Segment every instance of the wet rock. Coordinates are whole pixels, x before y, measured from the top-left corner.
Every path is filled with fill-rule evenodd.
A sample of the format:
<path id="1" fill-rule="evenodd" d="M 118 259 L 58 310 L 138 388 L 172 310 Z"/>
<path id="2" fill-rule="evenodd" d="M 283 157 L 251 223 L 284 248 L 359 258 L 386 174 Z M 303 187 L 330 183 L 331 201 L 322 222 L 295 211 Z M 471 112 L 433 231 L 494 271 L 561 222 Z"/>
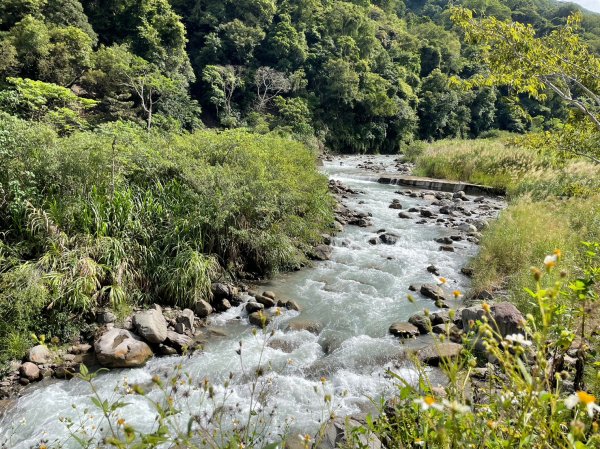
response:
<path id="1" fill-rule="evenodd" d="M 379 241 L 380 240 L 376 237 L 373 237 L 368 240 L 369 245 L 370 244 L 373 245 L 377 245 Z"/>
<path id="2" fill-rule="evenodd" d="M 452 215 L 453 213 L 454 208 L 451 206 L 441 206 L 439 210 L 440 213 L 446 215 Z"/>
<path id="3" fill-rule="evenodd" d="M 420 287 L 414 284 L 411 284 L 408 289 L 409 291 L 413 291 L 414 292 L 418 291 L 419 288 Z"/>
<path id="4" fill-rule="evenodd" d="M 271 318 L 268 314 L 263 311 L 257 311 L 250 314 L 249 315 L 248 319 L 249 319 L 250 324 L 260 327 L 265 327 L 271 322 Z"/>
<path id="5" fill-rule="evenodd" d="M 261 304 L 266 308 L 270 308 L 275 306 L 277 302 L 273 299 L 262 295 L 257 295 L 255 298 L 256 302 L 260 303 Z"/>
<path id="6" fill-rule="evenodd" d="M 453 194 L 453 199 L 459 199 L 463 201 L 468 201 L 468 199 L 464 191 L 458 191 Z"/>
<path id="7" fill-rule="evenodd" d="M 435 274 L 433 275 L 439 276 L 440 273 L 438 268 L 436 266 L 432 265 L 431 265 L 427 267 L 427 271 L 430 273 Z"/>
<path id="8" fill-rule="evenodd" d="M 299 305 L 296 301 L 292 300 L 279 300 L 277 304 L 279 308 L 280 307 L 290 310 L 300 311 L 301 309 Z"/>
<path id="9" fill-rule="evenodd" d="M 392 203 L 390 204 L 389 208 L 394 209 L 402 209 L 403 207 L 399 200 L 398 199 L 394 199 Z"/>
<path id="10" fill-rule="evenodd" d="M 429 318 L 423 315 L 419 314 L 415 314 L 409 318 L 408 322 L 414 326 L 419 330 L 420 334 L 426 334 L 430 332 L 431 322 Z"/>
<path id="11" fill-rule="evenodd" d="M 262 294 L 262 296 L 269 298 L 273 300 L 276 300 L 276 296 L 274 292 L 270 291 L 264 291 Z"/>
<path id="12" fill-rule="evenodd" d="M 34 363 L 30 362 L 26 362 L 21 365 L 19 372 L 21 377 L 26 379 L 30 382 L 38 380 L 42 376 L 39 367 Z"/>
<path id="13" fill-rule="evenodd" d="M 436 300 L 445 300 L 446 296 L 444 290 L 440 287 L 436 285 L 430 284 L 423 284 L 420 288 L 420 293 L 424 296 L 431 299 Z"/>
<path id="14" fill-rule="evenodd" d="M 58 366 L 54 371 L 54 377 L 55 377 L 59 379 L 70 379 L 74 377 L 76 373 L 75 367 L 71 366 Z"/>
<path id="15" fill-rule="evenodd" d="M 447 245 L 441 245 L 439 248 L 440 251 L 449 252 L 455 252 L 455 248 L 453 246 Z"/>
<path id="16" fill-rule="evenodd" d="M 450 320 L 449 311 L 437 311 L 430 314 L 430 316 L 431 322 L 435 325 L 440 324 L 444 324 L 450 322 Z"/>
<path id="17" fill-rule="evenodd" d="M 401 322 L 392 324 L 389 328 L 389 333 L 397 337 L 404 338 L 409 338 L 418 336 L 421 332 L 416 326 L 410 323 Z"/>
<path id="18" fill-rule="evenodd" d="M 445 335 L 449 329 L 445 324 L 435 324 L 437 325 L 432 326 L 432 332 L 437 335 Z"/>
<path id="19" fill-rule="evenodd" d="M 194 307 L 195 313 L 198 317 L 202 318 L 206 318 L 207 317 L 213 312 L 213 308 L 212 307 L 207 301 L 203 300 L 198 300 L 200 301 L 197 301 Z"/>
<path id="20" fill-rule="evenodd" d="M 263 304 L 253 301 L 251 301 L 246 304 L 246 310 L 248 314 L 251 314 L 258 311 L 264 310 L 265 306 Z"/>
<path id="21" fill-rule="evenodd" d="M 462 345 L 454 342 L 438 342 L 420 350 L 417 353 L 417 357 L 424 363 L 431 366 L 439 366 L 442 361 L 445 361 L 455 359 L 461 355 Z"/>
<path id="22" fill-rule="evenodd" d="M 468 277 L 472 277 L 474 274 L 474 270 L 471 268 L 467 267 L 463 267 L 460 271 L 462 274 Z"/>
<path id="23" fill-rule="evenodd" d="M 401 211 L 398 215 L 399 218 L 404 219 L 409 219 L 413 217 L 407 212 Z"/>
<path id="24" fill-rule="evenodd" d="M 420 211 L 420 215 L 425 218 L 430 218 L 434 216 L 434 214 L 431 210 L 427 209 L 421 209 Z"/>
<path id="25" fill-rule="evenodd" d="M 220 312 L 224 312 L 232 308 L 232 306 L 228 299 L 224 298 L 214 303 L 216 304 L 214 304 L 216 310 Z"/>
<path id="26" fill-rule="evenodd" d="M 295 320 L 290 322 L 288 326 L 288 330 L 297 331 L 305 330 L 309 332 L 317 335 L 321 332 L 323 328 L 323 324 L 321 322 L 309 320 Z"/>
<path id="27" fill-rule="evenodd" d="M 449 237 L 440 237 L 442 238 L 437 238 L 436 237 L 435 242 L 445 245 L 451 245 L 455 242 Z"/>
<path id="28" fill-rule="evenodd" d="M 37 364 L 47 364 L 52 363 L 54 358 L 47 346 L 43 345 L 37 345 L 31 348 L 30 348 L 28 352 L 26 357 L 27 361 Z"/>
<path id="29" fill-rule="evenodd" d="M 419 209 L 415 207 L 412 207 L 408 209 L 408 212 L 415 213 L 420 212 L 420 210 Z"/>
<path id="30" fill-rule="evenodd" d="M 379 239 L 383 244 L 392 245 L 396 244 L 398 242 L 399 236 L 395 234 L 391 233 L 384 233 L 379 236 Z"/>
<path id="31" fill-rule="evenodd" d="M 167 337 L 167 323 L 164 317 L 160 311 L 156 309 L 150 309 L 136 313 L 133 317 L 133 324 L 136 330 L 136 333 L 149 342 L 157 344 L 162 343 Z"/>
<path id="32" fill-rule="evenodd" d="M 323 261 L 328 260 L 330 259 L 332 252 L 332 247 L 322 244 L 317 246 L 313 249 L 312 258 L 315 260 Z"/>
<path id="33" fill-rule="evenodd" d="M 104 333 L 102 336 L 95 341 L 94 347 L 98 361 L 102 366 L 113 368 L 139 367 L 144 365 L 148 359 L 152 357 L 153 353 L 149 346 L 138 336 L 126 330 L 122 329 L 113 328 Z"/>

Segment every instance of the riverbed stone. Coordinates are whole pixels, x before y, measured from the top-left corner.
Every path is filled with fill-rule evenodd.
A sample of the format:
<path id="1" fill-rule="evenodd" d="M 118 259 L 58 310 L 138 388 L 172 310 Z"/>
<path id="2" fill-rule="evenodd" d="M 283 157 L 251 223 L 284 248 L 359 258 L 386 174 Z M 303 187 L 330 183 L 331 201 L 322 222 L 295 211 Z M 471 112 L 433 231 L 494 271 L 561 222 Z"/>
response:
<path id="1" fill-rule="evenodd" d="M 205 318 L 210 315 L 213 311 L 211 304 L 204 300 L 200 300 L 196 302 L 194 307 L 195 313 L 199 318 Z"/>
<path id="2" fill-rule="evenodd" d="M 211 292 L 213 300 L 216 301 L 223 299 L 229 299 L 231 295 L 231 288 L 228 284 L 222 283 L 211 283 Z"/>
<path id="3" fill-rule="evenodd" d="M 269 297 L 261 295 L 257 295 L 255 298 L 256 302 L 262 304 L 265 308 L 269 308 L 273 307 L 277 304 L 275 300 Z"/>
<path id="4" fill-rule="evenodd" d="M 37 345 L 31 348 L 30 348 L 27 354 L 27 361 L 37 364 L 47 364 L 52 363 L 54 358 L 51 352 L 46 345 Z"/>
<path id="5" fill-rule="evenodd" d="M 316 246 L 313 250 L 312 254 L 312 258 L 319 261 L 325 261 L 330 259 L 333 250 L 331 246 L 321 244 Z"/>
<path id="6" fill-rule="evenodd" d="M 429 318 L 421 314 L 415 314 L 409 318 L 408 322 L 417 328 L 421 334 L 426 334 L 430 332 L 431 326 L 431 322 Z"/>
<path id="7" fill-rule="evenodd" d="M 288 330 L 298 331 L 305 330 L 311 333 L 315 334 L 319 334 L 323 329 L 323 325 L 321 322 L 312 320 L 295 320 L 290 322 L 288 326 Z"/>
<path id="8" fill-rule="evenodd" d="M 181 313 L 176 320 L 178 324 L 182 324 L 184 326 L 184 330 L 186 329 L 193 333 L 194 331 L 195 313 L 190 309 L 185 308 Z"/>
<path id="9" fill-rule="evenodd" d="M 431 366 L 439 366 L 442 361 L 447 360 L 455 359 L 461 355 L 462 345 L 454 342 L 438 342 L 422 349 L 417 352 L 417 357 L 424 363 Z"/>
<path id="10" fill-rule="evenodd" d="M 300 311 L 301 309 L 299 305 L 296 301 L 292 300 L 285 299 L 283 300 L 279 299 L 276 306 L 284 308 L 288 310 Z"/>
<path id="11" fill-rule="evenodd" d="M 265 312 L 261 310 L 262 311 L 257 311 L 252 313 L 248 316 L 250 324 L 261 327 L 266 327 L 271 321 L 271 316 Z"/>
<path id="12" fill-rule="evenodd" d="M 39 367 L 34 363 L 30 362 L 26 362 L 21 365 L 19 370 L 19 374 L 20 374 L 22 378 L 26 378 L 30 382 L 38 380 L 42 376 Z"/>
<path id="13" fill-rule="evenodd" d="M 167 323 L 164 317 L 160 311 L 156 309 L 150 309 L 136 313 L 133 317 L 133 323 L 136 330 L 136 333 L 150 343 L 158 344 L 164 342 L 167 337 L 168 328 L 167 327 Z"/>
<path id="14" fill-rule="evenodd" d="M 398 217 L 402 219 L 409 219 L 413 217 L 410 214 L 410 213 L 402 211 L 403 212 L 399 212 Z"/>
<path id="15" fill-rule="evenodd" d="M 420 330 L 414 325 L 410 323 L 406 322 L 393 323 L 389 328 L 389 333 L 397 337 L 402 338 L 411 338 L 420 335 Z"/>
<path id="16" fill-rule="evenodd" d="M 249 315 L 250 314 L 262 310 L 266 307 L 262 304 L 254 301 L 250 301 L 246 304 L 245 308 Z"/>
<path id="17" fill-rule="evenodd" d="M 443 289 L 439 286 L 431 284 L 423 284 L 420 288 L 420 293 L 424 296 L 431 299 L 436 300 L 440 300 L 438 299 L 444 300 L 446 299 L 446 295 Z"/>
<path id="18" fill-rule="evenodd" d="M 399 238 L 399 236 L 395 234 L 391 233 L 384 233 L 379 236 L 379 240 L 383 243 L 389 245 L 393 245 L 397 243 Z"/>
<path id="19" fill-rule="evenodd" d="M 102 336 L 95 341 L 94 346 L 98 362 L 104 367 L 113 368 L 121 368 L 138 367 L 142 366 L 152 357 L 153 353 L 150 347 L 138 336 L 124 329 L 113 328 L 104 333 Z"/>
<path id="20" fill-rule="evenodd" d="M 165 342 L 168 346 L 174 347 L 176 349 L 181 352 L 185 348 L 187 348 L 191 346 L 193 342 L 193 339 L 186 335 L 171 331 L 168 331 L 167 338 Z"/>

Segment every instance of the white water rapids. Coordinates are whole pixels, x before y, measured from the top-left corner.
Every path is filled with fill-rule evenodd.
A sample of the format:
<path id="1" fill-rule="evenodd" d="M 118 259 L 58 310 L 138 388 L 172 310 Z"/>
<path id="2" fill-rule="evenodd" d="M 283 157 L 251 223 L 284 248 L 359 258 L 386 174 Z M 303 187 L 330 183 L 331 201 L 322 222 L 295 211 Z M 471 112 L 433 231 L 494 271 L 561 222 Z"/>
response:
<path id="1" fill-rule="evenodd" d="M 241 418 L 247 416 L 252 376 L 240 376 L 240 361 L 236 351 L 241 340 L 244 367 L 250 371 L 257 366 L 262 353 L 262 365 L 267 369 L 263 380 L 270 384 L 267 397 L 260 399 L 276 409 L 270 428 L 274 439 L 289 418 L 294 432 L 316 430 L 324 411 L 323 390 L 333 395 L 332 405 L 338 416 L 356 414 L 369 410 L 370 400 L 393 393 L 393 382 L 384 374 L 389 367 L 408 379 L 415 374 L 408 365 L 398 368 L 402 353 L 407 346 L 387 333 L 390 325 L 426 308 L 435 309 L 432 301 L 415 294 L 416 301 L 412 303 L 406 300 L 409 285 L 435 282 L 425 268 L 433 263 L 449 281 L 449 289 L 467 290 L 470 282 L 459 271 L 476 252 L 476 246 L 466 241 L 456 242 L 454 253 L 440 251 L 435 238 L 452 235 L 453 231 L 436 223 L 416 224 L 417 219 L 399 219 L 397 210 L 388 208 L 393 199 L 400 199 L 404 209 L 429 205 L 427 200 L 394 194 L 400 187 L 375 183 L 376 176 L 357 167 L 364 157 L 349 157 L 325 162 L 323 169 L 332 179 L 340 180 L 349 187 L 366 192 L 343 200 L 350 209 L 371 213 L 373 226 L 366 228 L 350 226 L 334 238 L 332 259 L 294 273 L 281 275 L 259 288 L 274 291 L 279 297 L 297 300 L 303 312 L 286 311 L 274 321 L 275 331 L 270 343 L 262 351 L 265 334 L 253 335 L 242 306 L 210 319 L 211 326 L 223 331 L 224 336 L 211 338 L 203 351 L 187 357 L 156 357 L 143 368 L 112 371 L 100 376 L 95 383 L 102 397 L 114 398 L 114 390 L 125 381 L 148 385 L 153 375 L 172 371 L 175 365 L 181 363 L 183 368 L 197 383 L 206 377 L 214 384 L 217 399 L 228 394 L 227 404 L 241 408 Z M 0 442 L 13 449 L 34 448 L 42 440 L 47 440 L 50 447 L 55 441 L 67 441 L 68 433 L 60 417 L 68 417 L 75 421 L 88 420 L 88 431 L 99 419 L 100 413 L 91 405 L 89 388 L 83 381 L 75 379 L 68 381 L 47 380 L 29 388 L 6 412 L 0 421 Z M 155 412 L 146 398 L 131 394 L 124 399 L 129 404 L 119 412 L 128 423 L 141 430 L 151 430 L 155 424 Z M 189 397 L 176 397 L 182 411 L 178 418 L 185 429 L 190 415 L 213 409 L 209 403 L 199 401 L 199 391 L 192 391 Z M 324 327 L 319 336 L 304 331 L 287 331 L 287 323 L 298 318 L 319 321 Z M 400 235 L 396 245 L 372 245 L 367 242 L 379 228 Z M 393 158 L 377 157 L 372 160 L 393 166 Z M 223 387 L 231 371 L 236 374 L 229 387 Z M 66 447 L 77 447 L 73 440 L 68 440 Z M 321 377 L 328 379 L 323 388 Z M 157 391 L 149 395 L 158 399 Z"/>

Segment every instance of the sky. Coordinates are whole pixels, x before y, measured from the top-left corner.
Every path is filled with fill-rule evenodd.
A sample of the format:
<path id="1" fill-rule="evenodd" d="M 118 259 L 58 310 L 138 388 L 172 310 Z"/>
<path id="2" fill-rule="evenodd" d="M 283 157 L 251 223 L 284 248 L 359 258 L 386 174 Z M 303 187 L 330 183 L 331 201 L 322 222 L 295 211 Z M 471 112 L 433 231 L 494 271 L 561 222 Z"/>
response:
<path id="1" fill-rule="evenodd" d="M 576 3 L 587 9 L 591 11 L 600 12 L 600 0 L 569 0 L 570 2 L 575 3 Z"/>

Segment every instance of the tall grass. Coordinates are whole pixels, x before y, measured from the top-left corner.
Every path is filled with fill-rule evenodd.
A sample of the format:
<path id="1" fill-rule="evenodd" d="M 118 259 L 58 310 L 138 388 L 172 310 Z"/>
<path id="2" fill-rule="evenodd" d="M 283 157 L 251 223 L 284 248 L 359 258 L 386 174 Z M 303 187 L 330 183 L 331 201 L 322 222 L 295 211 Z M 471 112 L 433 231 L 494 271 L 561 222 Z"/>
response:
<path id="1" fill-rule="evenodd" d="M 240 130 L 219 133 L 208 131 L 177 135 L 146 132 L 130 124 L 118 123 L 105 125 L 93 132 L 81 132 L 62 138 L 40 125 L 32 125 L 8 116 L 0 116 L 0 138 L 6 144 L 0 152 L 0 165 L 7 168 L 0 175 L 0 229 L 3 239 L 0 261 L 0 315 L 12 315 L 15 299 L 23 297 L 21 314 L 14 327 L 16 333 L 43 332 L 39 318 L 53 310 L 88 314 L 101 305 L 118 308 L 123 305 L 148 301 L 188 306 L 209 294 L 210 283 L 220 276 L 260 276 L 295 267 L 304 262 L 307 250 L 321 239 L 320 235 L 332 222 L 332 204 L 327 192 L 327 180 L 316 170 L 315 155 L 302 144 L 282 136 L 254 134 Z M 0 341 L 11 332 L 0 330 Z"/>

